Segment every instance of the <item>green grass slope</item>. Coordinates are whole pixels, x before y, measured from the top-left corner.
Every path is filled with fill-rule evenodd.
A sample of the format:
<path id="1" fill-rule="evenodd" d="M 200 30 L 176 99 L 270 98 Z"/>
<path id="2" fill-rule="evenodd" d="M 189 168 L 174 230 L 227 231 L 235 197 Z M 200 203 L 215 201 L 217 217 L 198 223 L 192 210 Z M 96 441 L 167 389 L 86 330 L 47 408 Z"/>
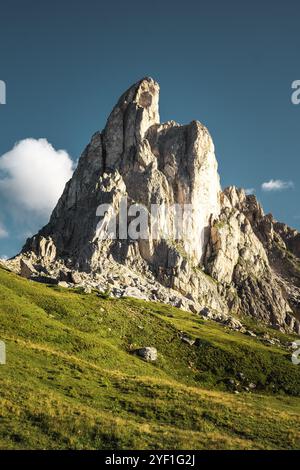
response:
<path id="1" fill-rule="evenodd" d="M 300 447 L 299 415 L 300 411 L 300 367 L 293 365 L 288 351 L 277 346 L 267 346 L 259 339 L 265 329 L 256 327 L 257 339 L 230 331 L 212 322 L 202 320 L 195 315 L 161 304 L 127 299 L 117 300 L 100 298 L 96 293 L 86 295 L 79 292 L 30 282 L 0 268 L 0 340 L 5 341 L 7 349 L 7 365 L 0 365 L 0 449 L 246 449 L 292 449 Z M 135 348 L 143 346 L 155 346 L 160 354 L 155 364 L 146 363 L 134 354 Z M 238 381 L 241 373 L 250 381 L 256 384 L 256 390 L 248 394 L 240 382 L 240 393 L 234 393 L 231 382 Z M 180 330 L 198 340 L 192 347 L 180 339 Z M 291 339 L 279 333 L 275 333 L 285 342 Z"/>

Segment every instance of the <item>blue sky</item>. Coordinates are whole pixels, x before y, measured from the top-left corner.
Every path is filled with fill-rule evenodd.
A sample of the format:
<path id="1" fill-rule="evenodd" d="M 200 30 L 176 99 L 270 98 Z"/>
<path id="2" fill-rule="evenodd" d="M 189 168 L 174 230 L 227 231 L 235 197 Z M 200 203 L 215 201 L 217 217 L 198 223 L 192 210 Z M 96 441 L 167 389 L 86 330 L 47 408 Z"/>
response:
<path id="1" fill-rule="evenodd" d="M 5 80 L 7 87 L 7 105 L 0 105 L 0 157 L 11 150 L 16 142 L 29 138 L 37 139 L 44 138 L 56 149 L 65 149 L 75 162 L 95 131 L 103 128 L 107 117 L 120 94 L 130 85 L 145 76 L 151 76 L 159 82 L 161 89 L 160 112 L 162 121 L 172 119 L 184 124 L 196 118 L 208 127 L 214 139 L 223 188 L 231 184 L 254 189 L 266 212 L 272 212 L 276 218 L 300 229 L 299 191 L 300 151 L 300 107 L 291 103 L 291 83 L 300 78 L 299 58 L 300 42 L 299 25 L 300 3 L 295 1 L 221 1 L 171 0 L 144 2 L 134 0 L 105 2 L 100 0 L 71 1 L 3 0 L 0 7 L 0 80 Z M 21 247 L 26 235 L 47 221 L 47 209 L 42 213 L 22 209 L 13 202 L 13 188 L 6 185 L 0 196 L 0 256 L 15 254 Z M 261 191 L 261 185 L 272 179 L 287 182 L 286 188 L 280 191 Z"/>

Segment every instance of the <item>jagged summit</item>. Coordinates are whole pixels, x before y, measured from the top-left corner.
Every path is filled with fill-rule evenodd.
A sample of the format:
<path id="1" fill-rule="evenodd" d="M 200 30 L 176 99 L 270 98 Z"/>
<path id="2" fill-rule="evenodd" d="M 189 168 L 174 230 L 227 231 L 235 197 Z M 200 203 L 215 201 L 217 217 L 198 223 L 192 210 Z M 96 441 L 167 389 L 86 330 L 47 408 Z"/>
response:
<path id="1" fill-rule="evenodd" d="M 159 85 L 151 78 L 144 78 L 129 88 L 120 98 L 110 115 L 103 133 L 103 146 L 105 150 L 105 169 L 109 170 L 114 168 L 120 164 L 120 160 L 132 147 L 137 145 L 142 142 L 148 129 L 152 126 L 160 123 L 159 112 Z"/>
<path id="2" fill-rule="evenodd" d="M 53 212 L 49 222 L 37 235 L 27 241 L 20 255 L 15 259 L 14 264 L 20 264 L 23 275 L 37 279 L 51 277 L 71 285 L 77 284 L 111 291 L 112 295 L 119 296 L 128 295 L 167 302 L 242 329 L 242 324 L 230 315 L 249 315 L 275 327 L 300 333 L 299 315 L 300 311 L 300 248 L 299 235 L 263 212 L 255 197 L 233 187 L 221 191 L 213 142 L 207 129 L 198 120 L 182 126 L 174 122 L 159 123 L 159 85 L 151 78 L 147 77 L 136 83 L 123 94 L 111 112 L 104 130 L 95 134 L 81 156 L 78 166 Z M 166 212 L 155 221 L 150 216 L 147 228 L 137 239 L 128 234 L 124 237 L 120 219 L 115 223 L 117 236 L 113 239 L 102 239 L 104 228 L 115 222 L 115 216 L 121 216 L 124 198 L 131 205 L 143 205 L 150 214 L 153 204 L 166 208 Z M 188 231 L 179 239 L 174 231 L 178 216 L 171 208 L 183 209 L 187 206 L 191 209 Z M 101 216 L 99 210 L 104 203 L 109 207 Z M 127 220 L 126 230 L 132 221 L 132 213 Z M 155 225 L 156 237 L 152 236 Z"/>

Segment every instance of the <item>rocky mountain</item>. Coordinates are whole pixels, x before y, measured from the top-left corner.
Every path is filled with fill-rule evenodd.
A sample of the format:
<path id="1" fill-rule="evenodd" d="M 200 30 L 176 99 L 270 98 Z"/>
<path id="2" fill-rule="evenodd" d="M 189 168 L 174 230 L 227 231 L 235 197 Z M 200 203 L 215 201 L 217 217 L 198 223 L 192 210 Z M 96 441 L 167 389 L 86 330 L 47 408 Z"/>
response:
<path id="1" fill-rule="evenodd" d="M 300 233 L 275 221 L 271 215 L 266 215 L 254 196 L 234 187 L 221 190 L 213 142 L 207 129 L 198 120 L 181 126 L 174 121 L 159 123 L 159 86 L 152 78 L 145 78 L 134 85 L 122 95 L 109 117 L 105 129 L 95 134 L 81 156 L 78 166 L 53 212 L 49 222 L 37 235 L 27 241 L 20 255 L 7 264 L 26 277 L 41 281 L 58 282 L 65 286 L 79 285 L 87 290 L 95 288 L 117 297 L 128 296 L 165 302 L 226 324 L 233 328 L 243 330 L 243 316 L 248 315 L 281 330 L 300 333 Z M 143 205 L 150 214 L 153 203 L 167 210 L 154 221 L 150 216 L 146 233 L 141 231 L 139 239 L 124 234 L 124 227 L 116 217 L 122 215 L 122 205 L 125 198 L 130 206 Z M 188 206 L 192 214 L 185 237 L 179 237 L 175 229 L 177 213 L 173 209 Z M 103 238 L 104 228 L 115 223 L 117 238 Z M 101 214 L 98 207 L 105 204 L 108 210 Z M 127 220 L 125 229 L 133 219 L 132 213 Z"/>

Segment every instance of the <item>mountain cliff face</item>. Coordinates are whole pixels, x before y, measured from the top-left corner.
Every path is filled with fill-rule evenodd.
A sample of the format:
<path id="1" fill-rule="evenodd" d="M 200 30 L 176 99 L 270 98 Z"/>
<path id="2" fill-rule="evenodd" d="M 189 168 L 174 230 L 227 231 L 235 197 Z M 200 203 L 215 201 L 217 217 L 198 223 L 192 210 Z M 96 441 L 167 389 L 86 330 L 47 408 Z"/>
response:
<path id="1" fill-rule="evenodd" d="M 38 280 L 56 279 L 67 285 L 76 285 L 110 291 L 115 296 L 130 296 L 162 301 L 223 322 L 242 330 L 242 315 L 249 315 L 276 328 L 300 333 L 300 234 L 265 214 L 254 196 L 246 196 L 245 192 L 232 187 L 221 191 L 213 142 L 206 128 L 198 120 L 182 126 L 172 121 L 161 124 L 159 118 L 159 85 L 150 78 L 144 78 L 122 95 L 108 119 L 105 129 L 95 134 L 84 151 L 72 179 L 68 182 L 47 226 L 26 242 L 21 254 L 9 263 L 19 269 L 22 275 Z M 139 204 L 147 208 L 149 214 L 154 203 L 167 210 L 155 221 L 150 217 L 146 232 L 142 232 L 139 239 L 126 235 L 118 217 L 115 222 L 115 215 L 121 216 L 125 198 L 129 206 Z M 192 214 L 185 237 L 178 237 L 175 228 L 177 214 L 172 208 L 184 208 L 187 204 Z M 114 222 L 117 229 L 117 238 L 103 239 L 103 229 Z M 99 213 L 99 205 L 108 204 L 106 213 Z M 131 213 L 126 227 L 133 218 Z"/>

